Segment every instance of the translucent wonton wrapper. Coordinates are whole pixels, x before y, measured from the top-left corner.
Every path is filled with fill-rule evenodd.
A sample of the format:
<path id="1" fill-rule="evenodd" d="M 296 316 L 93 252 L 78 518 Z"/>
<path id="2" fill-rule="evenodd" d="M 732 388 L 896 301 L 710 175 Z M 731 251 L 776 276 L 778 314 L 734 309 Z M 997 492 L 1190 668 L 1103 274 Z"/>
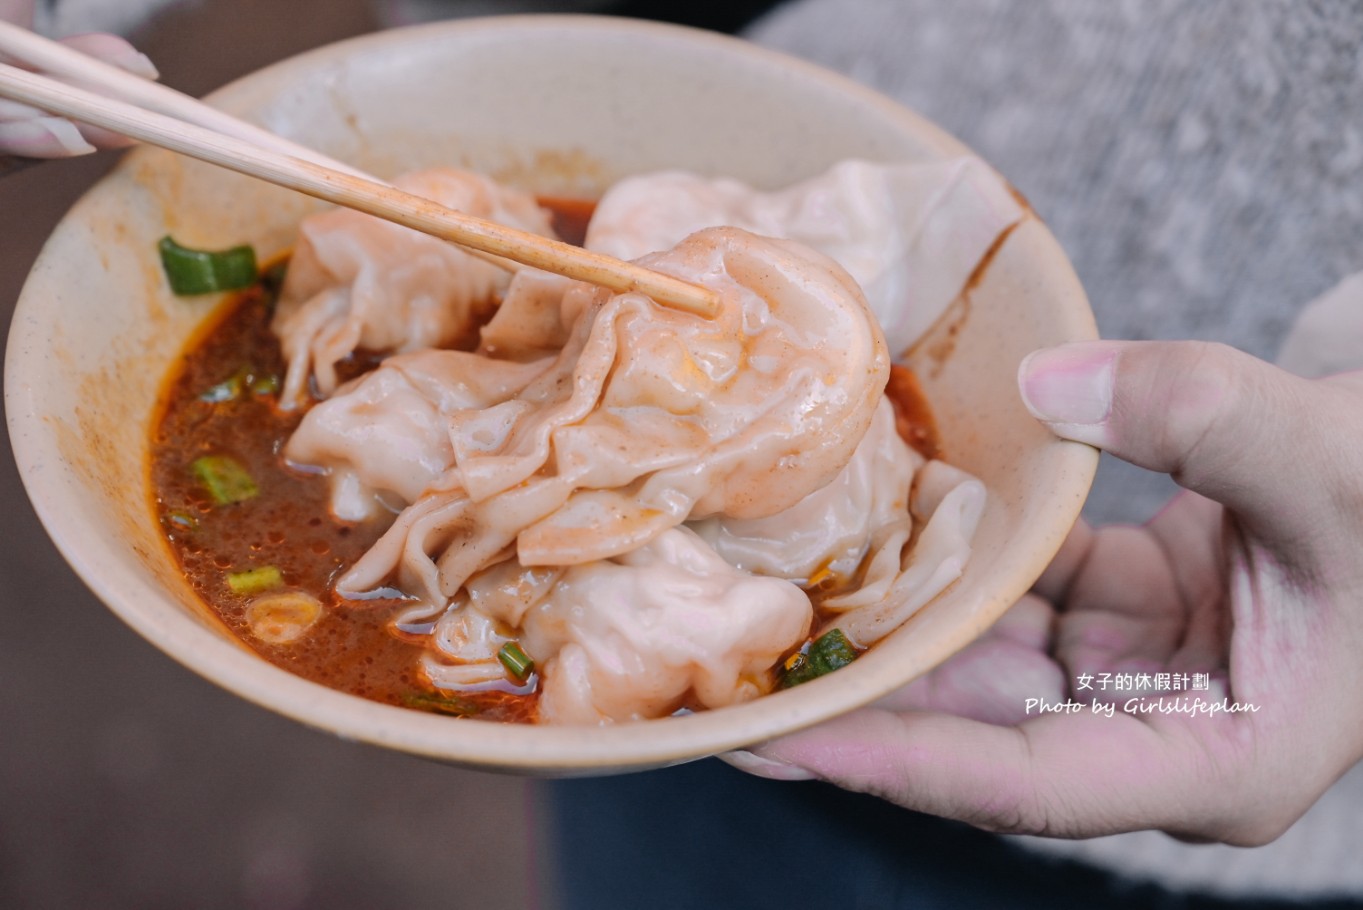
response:
<path id="1" fill-rule="evenodd" d="M 400 485 L 386 467 L 395 456 L 433 476 L 433 465 L 450 456 L 448 468 L 404 510 L 382 539 L 339 580 L 339 590 L 362 593 L 396 577 L 400 588 L 432 604 L 449 602 L 472 574 L 501 559 L 512 544 L 522 565 L 574 565 L 630 552 L 691 517 L 758 518 L 788 508 L 838 475 L 865 433 L 889 375 L 885 345 L 858 289 L 835 263 L 804 248 L 726 227 L 699 232 L 668 252 L 644 258 L 644 265 L 707 285 L 721 296 L 720 314 L 710 320 L 667 309 L 636 293 L 618 294 L 564 282 L 557 320 L 530 319 L 524 324 L 553 332 L 567 330 L 567 342 L 554 358 L 494 368 L 526 382 L 503 401 L 489 401 L 489 359 L 456 352 L 431 352 L 422 367 L 439 364 L 439 383 L 391 372 L 412 366 L 412 358 L 384 365 L 309 413 L 285 450 L 288 459 L 329 469 L 341 501 L 363 486 L 377 491 Z M 403 418 L 416 454 L 372 453 L 374 447 L 396 448 L 404 435 L 372 436 L 367 420 L 395 394 L 417 403 L 414 417 Z M 542 309 L 544 296 L 529 294 L 526 305 Z M 519 305 L 513 292 L 502 306 L 512 311 Z"/>
<path id="2" fill-rule="evenodd" d="M 983 503 L 983 486 L 961 471 L 917 455 L 897 436 L 892 406 L 882 398 L 872 424 L 848 464 L 833 481 L 785 511 L 761 520 L 705 519 L 663 533 L 648 545 L 621 557 L 577 566 L 524 568 L 512 558 L 473 576 L 447 611 L 421 609 L 425 617 L 440 613 L 423 669 L 437 687 L 462 691 L 507 687 L 497 650 L 515 636 L 541 666 L 540 722 L 595 723 L 660 716 L 672 712 L 687 693 L 693 706 L 714 708 L 753 698 L 770 688 L 769 668 L 808 636 L 813 607 L 801 587 L 815 571 L 832 572 L 842 590 L 822 602 L 841 614 L 832 622 L 859 646 L 871 646 L 959 577 Z M 914 520 L 923 527 L 916 547 L 907 549 Z M 910 512 L 910 485 L 918 475 Z"/>
<path id="3" fill-rule="evenodd" d="M 857 589 L 820 601 L 823 608 L 841 614 L 827 624 L 839 628 L 855 643 L 864 647 L 875 643 L 900 625 L 959 578 L 971 553 L 971 542 L 986 504 L 986 491 L 982 483 L 965 472 L 937 460 L 929 461 L 918 474 L 911 504 L 912 515 L 921 528 L 910 549 L 911 526 L 882 526 L 871 540 L 869 550 L 873 555 Z"/>
<path id="4" fill-rule="evenodd" d="M 883 399 L 872 424 L 846 467 L 832 482 L 783 512 L 756 520 L 710 519 L 690 524 L 728 562 L 749 572 L 787 579 L 815 590 L 820 607 L 837 614 L 820 632 L 836 626 L 855 644 L 867 648 L 903 623 L 959 577 L 970 554 L 971 542 L 985 504 L 985 487 L 967 473 L 937 460 L 925 461 L 898 436 L 892 405 Z"/>
<path id="5" fill-rule="evenodd" d="M 882 397 L 871 425 L 844 469 L 828 484 L 812 492 L 790 508 L 767 517 L 751 519 L 718 517 L 692 522 L 691 527 L 729 563 L 746 572 L 789 579 L 800 584 L 845 584 L 855 577 L 873 537 L 889 528 L 910 528 L 909 497 L 915 471 L 923 464 L 923 457 L 912 450 L 897 433 L 894 410 L 888 399 Z"/>
<path id="6" fill-rule="evenodd" d="M 895 356 L 907 350 L 961 293 L 974 270 L 999 237 L 1024 217 L 1025 211 L 1012 189 L 997 173 L 975 157 L 965 157 L 944 161 L 886 165 L 854 160 L 841 162 L 824 174 L 777 192 L 763 193 L 733 179 L 713 179 L 682 172 L 664 172 L 625 179 L 606 192 L 593 215 L 586 240 L 587 247 L 625 259 L 668 248 L 695 230 L 717 224 L 733 225 L 763 235 L 791 239 L 814 248 L 838 261 L 861 286 Z"/>
<path id="7" fill-rule="evenodd" d="M 273 325 L 289 365 L 281 400 L 289 408 L 307 399 L 309 378 L 315 378 L 317 392 L 326 397 L 337 387 L 336 364 L 359 348 L 387 353 L 469 343 L 511 278 L 503 269 L 469 256 L 454 244 L 351 210 L 337 208 L 305 218 L 300 226 L 300 239 L 289 266 Z M 548 216 L 529 194 L 499 186 L 481 175 L 453 169 L 434 169 L 401 176 L 394 183 L 398 188 L 465 213 L 552 237 Z"/>
<path id="8" fill-rule="evenodd" d="M 791 582 L 747 574 L 730 566 L 692 532 L 678 528 L 667 530 L 642 547 L 612 559 L 564 568 L 523 568 L 512 559 L 475 576 L 453 608 L 443 613 L 433 632 L 441 656 L 429 655 L 423 663 L 428 677 L 439 687 L 466 690 L 505 679 L 495 653 L 507 639 L 497 630 L 519 628 L 518 639 L 541 666 L 541 722 L 589 724 L 655 717 L 671 713 L 688 699 L 694 707 L 715 708 L 760 696 L 770 688 L 770 668 L 808 634 L 812 613 L 808 597 Z"/>

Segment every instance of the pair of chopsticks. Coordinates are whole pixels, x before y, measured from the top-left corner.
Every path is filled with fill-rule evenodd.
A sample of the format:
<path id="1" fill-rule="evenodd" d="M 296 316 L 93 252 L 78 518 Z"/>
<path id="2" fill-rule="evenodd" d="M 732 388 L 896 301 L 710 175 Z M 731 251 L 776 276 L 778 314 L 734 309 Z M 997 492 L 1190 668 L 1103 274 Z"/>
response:
<path id="1" fill-rule="evenodd" d="M 147 81 L 17 26 L 0 21 L 0 53 L 39 72 L 0 63 L 0 96 L 251 176 L 457 243 L 485 259 L 501 258 L 621 292 L 638 291 L 665 305 L 706 317 L 718 311 L 718 300 L 710 290 L 640 266 L 459 212 L 401 190 L 155 82 Z M 41 73 L 100 87 L 102 94 L 71 86 Z"/>

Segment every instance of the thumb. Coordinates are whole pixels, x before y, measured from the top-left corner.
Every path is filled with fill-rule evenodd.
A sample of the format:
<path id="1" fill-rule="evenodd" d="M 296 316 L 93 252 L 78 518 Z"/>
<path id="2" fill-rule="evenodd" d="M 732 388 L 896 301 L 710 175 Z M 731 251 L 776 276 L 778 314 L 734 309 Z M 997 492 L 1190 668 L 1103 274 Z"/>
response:
<path id="1" fill-rule="evenodd" d="M 1302 379 L 1228 346 L 1196 342 L 1085 342 L 1040 350 L 1026 357 L 1019 369 L 1019 386 L 1027 408 L 1061 437 L 1095 445 L 1134 465 L 1171 475 L 1178 484 L 1224 504 L 1246 519 L 1269 525 L 1298 524 L 1292 517 L 1316 517 L 1343 486 L 1333 482 L 1355 458 L 1341 449 L 1340 439 L 1357 434 L 1332 432 L 1342 421 L 1359 422 L 1358 405 L 1343 388 Z M 1311 475 L 1310 487 L 1299 480 Z"/>

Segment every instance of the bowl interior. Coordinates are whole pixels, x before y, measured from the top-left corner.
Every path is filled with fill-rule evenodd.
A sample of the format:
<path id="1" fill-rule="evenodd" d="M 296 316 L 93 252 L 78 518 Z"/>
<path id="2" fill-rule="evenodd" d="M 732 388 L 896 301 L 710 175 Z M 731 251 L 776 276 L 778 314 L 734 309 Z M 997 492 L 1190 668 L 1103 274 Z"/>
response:
<path id="1" fill-rule="evenodd" d="M 306 682 L 257 659 L 202 608 L 177 570 L 152 515 L 147 475 L 149 424 L 162 378 L 214 300 L 174 298 L 165 287 L 153 247 L 168 232 L 187 245 L 217 248 L 248 242 L 265 258 L 288 249 L 299 217 L 320 205 L 307 198 L 154 149 L 139 149 L 74 207 L 47 244 L 20 298 L 7 355 L 6 406 L 19 469 L 40 517 L 67 559 L 102 600 L 149 640 L 197 672 L 262 705 L 343 736 L 463 764 L 530 773 L 603 773 L 682 761 L 766 739 L 867 703 L 940 662 L 984 629 L 1029 586 L 1057 548 L 1085 497 L 1097 459 L 1092 449 L 1055 440 L 1026 413 L 1014 389 L 1017 363 L 1036 347 L 1096 336 L 1084 294 L 1052 236 L 1034 217 L 1012 232 L 974 287 L 911 358 L 923 381 L 952 460 L 985 480 L 991 497 L 963 579 L 855 665 L 824 680 L 718 712 L 597 729 L 510 726 L 458 721 L 375 704 Z M 383 176 L 440 163 L 460 164 L 541 193 L 594 196 L 623 175 L 669 167 L 730 176 L 772 189 L 820 172 L 839 159 L 908 160 L 962 153 L 959 143 L 894 103 L 835 75 L 735 40 L 673 27 L 585 17 L 517 17 L 441 24 L 378 34 L 305 54 L 247 77 L 211 96 L 216 105 Z"/>

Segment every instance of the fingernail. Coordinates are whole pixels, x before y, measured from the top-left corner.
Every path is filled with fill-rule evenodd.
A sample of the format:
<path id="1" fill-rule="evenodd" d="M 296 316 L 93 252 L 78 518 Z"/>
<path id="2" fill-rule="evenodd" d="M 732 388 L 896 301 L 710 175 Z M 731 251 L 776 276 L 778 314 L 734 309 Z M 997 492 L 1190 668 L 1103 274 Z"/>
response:
<path id="1" fill-rule="evenodd" d="M 160 75 L 148 56 L 137 51 L 129 42 L 118 36 L 106 33 L 89 33 L 62 39 L 64 43 L 88 55 L 141 77 L 154 80 Z"/>
<path id="2" fill-rule="evenodd" d="M 1024 404 L 1036 418 L 1055 427 L 1091 427 L 1105 423 L 1111 414 L 1115 365 L 1120 346 L 1105 342 L 1083 342 L 1035 351 L 1024 359 L 1019 367 L 1018 382 Z"/>
<path id="3" fill-rule="evenodd" d="M 803 768 L 760 756 L 745 750 L 737 750 L 718 755 L 719 758 L 739 770 L 767 779 L 785 781 L 800 781 L 817 779 L 816 775 Z"/>
<path id="4" fill-rule="evenodd" d="M 96 149 L 83 138 L 76 127 L 68 121 L 53 117 L 41 117 L 29 120 L 0 123 L 0 145 L 7 153 L 26 157 L 49 158 L 68 157 L 92 152 Z"/>
<path id="5" fill-rule="evenodd" d="M 115 65 L 133 74 L 149 80 L 156 80 L 159 76 L 159 72 L 148 56 L 129 47 L 130 53 L 120 56 L 117 60 L 110 61 Z"/>

